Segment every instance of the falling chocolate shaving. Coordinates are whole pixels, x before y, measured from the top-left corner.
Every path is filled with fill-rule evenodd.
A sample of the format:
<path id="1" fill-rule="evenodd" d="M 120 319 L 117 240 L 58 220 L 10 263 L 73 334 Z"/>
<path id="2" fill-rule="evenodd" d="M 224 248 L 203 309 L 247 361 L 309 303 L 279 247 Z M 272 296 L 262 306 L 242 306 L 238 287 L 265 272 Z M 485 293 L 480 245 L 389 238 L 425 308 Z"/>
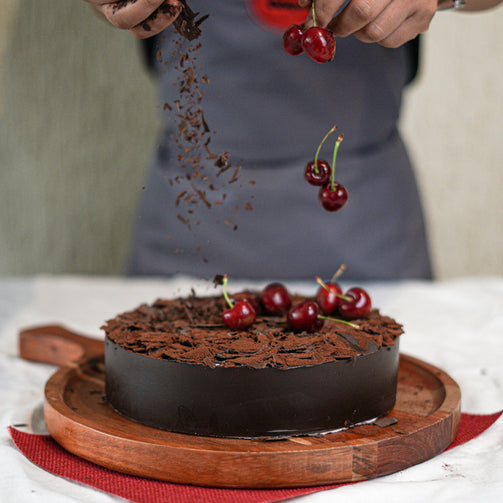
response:
<path id="1" fill-rule="evenodd" d="M 223 152 L 217 156 L 217 159 L 214 164 L 216 167 L 221 168 L 221 172 L 225 171 L 226 168 L 227 170 L 230 166 L 229 161 L 229 152 Z"/>
<path id="2" fill-rule="evenodd" d="M 176 215 L 178 219 L 179 220 L 190 229 L 191 229 L 190 222 L 186 219 L 179 213 L 176 214 L 178 215 Z M 176 249 L 175 252 L 176 254 Z"/>
<path id="3" fill-rule="evenodd" d="M 176 200 L 176 206 L 178 206 L 180 202 L 180 199 L 184 197 L 187 193 L 187 190 L 185 190 L 183 191 L 177 195 Z"/>
<path id="4" fill-rule="evenodd" d="M 205 158 L 208 160 L 212 160 L 217 158 L 217 155 L 210 151 L 209 146 L 209 144 L 211 140 L 211 138 L 208 138 L 204 144 L 204 147 L 208 153 L 208 157 Z"/>
<path id="5" fill-rule="evenodd" d="M 211 208 L 211 203 L 207 200 L 205 192 L 201 189 L 199 189 L 191 183 L 191 186 L 195 192 L 196 192 L 199 197 L 208 208 Z"/>
<path id="6" fill-rule="evenodd" d="M 202 207 L 209 209 L 215 204 L 221 204 L 227 198 L 223 190 L 226 183 L 235 183 L 242 174 L 241 167 L 231 166 L 230 155 L 227 151 L 217 155 L 210 148 L 212 138 L 217 132 L 211 130 L 202 106 L 203 97 L 205 93 L 200 86 L 209 84 L 209 77 L 205 74 L 200 78 L 196 63 L 196 51 L 202 46 L 200 41 L 186 45 L 180 37 L 173 39 L 175 46 L 167 61 L 162 61 L 162 52 L 158 51 L 156 55 L 161 65 L 171 60 L 175 59 L 173 85 L 179 94 L 162 108 L 168 112 L 176 127 L 176 132 L 169 135 L 177 149 L 175 156 L 176 162 L 183 172 L 167 179 L 172 187 L 176 183 L 182 186 L 172 205 L 180 210 L 176 217 L 191 230 L 193 225 L 200 225 L 202 219 L 197 218 L 197 208 Z M 189 16 L 195 25 L 199 26 L 206 16 L 198 18 L 198 14 L 191 11 L 186 2 L 183 2 L 183 11 L 180 16 Z M 217 169 L 205 172 L 205 170 L 213 162 Z M 227 220 L 235 220 L 239 215 L 227 215 Z M 216 203 L 209 197 L 209 191 L 218 199 Z M 220 222 L 225 222 L 225 217 Z M 237 229 L 237 224 L 232 228 Z M 253 208 L 249 204 L 248 209 Z"/>
<path id="7" fill-rule="evenodd" d="M 199 109 L 201 117 L 201 121 L 203 126 L 203 130 L 205 133 L 209 133 L 210 131 L 210 129 L 205 119 L 204 113 L 202 109 Z"/>
<path id="8" fill-rule="evenodd" d="M 241 166 L 237 166 L 234 170 L 234 171 L 228 183 L 233 183 L 237 181 L 238 179 L 238 175 L 240 171 L 242 168 Z"/>

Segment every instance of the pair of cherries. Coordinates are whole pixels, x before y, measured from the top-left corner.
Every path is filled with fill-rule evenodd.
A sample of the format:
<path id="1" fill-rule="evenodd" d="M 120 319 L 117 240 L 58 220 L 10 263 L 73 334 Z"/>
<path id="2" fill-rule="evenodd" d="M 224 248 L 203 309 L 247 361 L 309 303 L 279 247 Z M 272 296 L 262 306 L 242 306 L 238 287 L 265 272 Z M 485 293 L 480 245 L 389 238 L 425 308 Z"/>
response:
<path id="1" fill-rule="evenodd" d="M 343 295 L 341 289 L 337 283 L 332 282 L 328 284 L 323 283 L 317 293 L 315 301 L 306 300 L 297 304 L 289 310 L 287 317 L 288 326 L 295 331 L 302 331 L 313 332 L 322 328 L 325 320 L 331 320 L 350 325 L 354 328 L 359 328 L 355 324 L 347 321 L 367 316 L 371 312 L 372 306 L 370 297 L 366 291 L 358 287 L 354 287 L 350 289 Z M 344 319 L 336 319 L 329 316 L 335 314 L 337 311 Z"/>
<path id="2" fill-rule="evenodd" d="M 289 27 L 284 33 L 282 42 L 284 50 L 290 55 L 297 56 L 304 53 L 313 60 L 318 63 L 325 63 L 334 59 L 336 47 L 334 35 L 328 29 L 315 26 L 313 26 L 304 31 L 302 26 L 295 24 Z"/>
<path id="3" fill-rule="evenodd" d="M 341 133 L 335 142 L 333 154 L 332 166 L 326 161 L 318 158 L 322 146 L 326 140 L 337 128 L 337 126 L 333 126 L 321 141 L 316 152 L 314 160 L 307 163 L 304 170 L 304 177 L 307 182 L 312 185 L 321 187 L 318 196 L 319 201 L 324 209 L 332 212 L 337 211 L 344 207 L 348 200 L 348 193 L 346 188 L 341 184 L 335 180 L 335 167 L 337 152 L 344 135 Z"/>
<path id="4" fill-rule="evenodd" d="M 269 315 L 281 315 L 288 311 L 291 305 L 291 298 L 286 288 L 281 283 L 272 283 L 266 286 L 261 293 L 259 298 L 251 292 L 242 292 L 233 296 L 233 300 L 230 299 L 226 291 L 227 277 L 225 274 L 222 281 L 223 287 L 223 295 L 230 307 L 222 313 L 222 320 L 225 325 L 234 330 L 244 330 L 250 327 L 255 321 L 257 316 L 262 310 Z"/>
<path id="5" fill-rule="evenodd" d="M 334 59 L 336 47 L 335 40 L 333 33 L 327 29 L 317 26 L 315 11 L 315 2 L 313 0 L 311 7 L 313 26 L 306 30 L 301 26 L 297 24 L 293 24 L 284 32 L 282 41 L 284 50 L 289 54 L 293 56 L 297 56 L 304 53 L 313 60 L 318 63 L 325 63 Z"/>
<path id="6" fill-rule="evenodd" d="M 296 331 L 316 331 L 322 327 L 325 319 L 333 319 L 326 316 L 332 314 L 337 310 L 346 320 L 363 317 L 370 313 L 372 307 L 370 297 L 363 289 L 354 287 L 347 291 L 344 296 L 334 279 L 328 284 L 320 283 L 321 286 L 316 296 L 316 302 L 308 300 L 300 302 L 293 306 L 291 297 L 286 287 L 280 283 L 272 283 L 266 286 L 261 293 L 259 298 L 250 292 L 243 292 L 233 296 L 234 303 L 229 297 L 226 291 L 227 278 L 225 274 L 222 281 L 224 297 L 230 307 L 222 313 L 222 320 L 224 324 L 233 330 L 245 330 L 254 324 L 257 315 L 262 311 L 269 315 L 277 316 L 287 314 L 287 324 L 290 329 Z M 345 323 L 356 326 L 344 320 L 335 320 Z"/>

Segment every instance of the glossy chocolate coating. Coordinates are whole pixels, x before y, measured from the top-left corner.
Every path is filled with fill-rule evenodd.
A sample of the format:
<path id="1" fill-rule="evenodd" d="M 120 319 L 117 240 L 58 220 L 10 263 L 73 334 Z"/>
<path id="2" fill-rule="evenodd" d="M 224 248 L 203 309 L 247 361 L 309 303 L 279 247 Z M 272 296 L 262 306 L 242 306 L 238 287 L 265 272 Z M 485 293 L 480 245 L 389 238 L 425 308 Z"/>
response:
<path id="1" fill-rule="evenodd" d="M 307 435 L 330 431 L 387 414 L 395 404 L 399 355 L 399 341 L 369 353 L 317 365 L 288 368 L 210 367 L 205 365 L 159 359 L 125 349 L 107 338 L 105 352 L 106 374 L 106 393 L 108 401 L 116 410 L 125 416 L 146 425 L 175 432 L 195 435 L 244 438 Z"/>

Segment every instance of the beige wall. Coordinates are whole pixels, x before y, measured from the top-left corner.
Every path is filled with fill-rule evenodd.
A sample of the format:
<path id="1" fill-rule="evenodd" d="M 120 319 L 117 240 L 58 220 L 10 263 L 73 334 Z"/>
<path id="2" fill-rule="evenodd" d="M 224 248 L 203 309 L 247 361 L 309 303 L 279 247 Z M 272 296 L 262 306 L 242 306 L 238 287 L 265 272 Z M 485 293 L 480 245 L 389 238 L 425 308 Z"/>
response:
<path id="1" fill-rule="evenodd" d="M 135 39 L 98 21 L 81 0 L 2 0 L 0 16 L 0 274 L 23 274 L 51 272 L 115 274 L 123 272 L 135 205 L 158 127 L 152 83 L 143 70 Z M 402 126 L 415 163 L 428 217 L 435 268 L 439 277 L 478 274 L 503 274 L 503 138 L 502 134 L 503 12 L 502 8 L 483 14 L 463 15 L 450 12 L 437 15 L 423 44 L 423 65 L 419 81 L 408 91 Z"/>
<path id="2" fill-rule="evenodd" d="M 402 128 L 414 158 L 427 214 L 435 269 L 439 277 L 449 277 L 461 275 L 503 273 L 503 7 L 482 13 L 473 14 L 446 12 L 437 14 L 424 41 L 422 72 L 417 84 L 407 93 Z"/>

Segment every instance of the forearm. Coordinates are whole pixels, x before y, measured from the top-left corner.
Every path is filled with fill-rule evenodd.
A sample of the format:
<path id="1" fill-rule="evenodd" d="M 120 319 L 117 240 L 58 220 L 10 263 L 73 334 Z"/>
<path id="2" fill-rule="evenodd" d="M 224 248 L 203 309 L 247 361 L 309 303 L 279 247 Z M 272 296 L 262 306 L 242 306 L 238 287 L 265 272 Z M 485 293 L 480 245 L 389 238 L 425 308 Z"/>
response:
<path id="1" fill-rule="evenodd" d="M 487 10 L 495 7 L 503 2 L 503 0 L 466 0 L 465 6 L 461 9 L 459 9 L 459 12 L 473 12 Z"/>

